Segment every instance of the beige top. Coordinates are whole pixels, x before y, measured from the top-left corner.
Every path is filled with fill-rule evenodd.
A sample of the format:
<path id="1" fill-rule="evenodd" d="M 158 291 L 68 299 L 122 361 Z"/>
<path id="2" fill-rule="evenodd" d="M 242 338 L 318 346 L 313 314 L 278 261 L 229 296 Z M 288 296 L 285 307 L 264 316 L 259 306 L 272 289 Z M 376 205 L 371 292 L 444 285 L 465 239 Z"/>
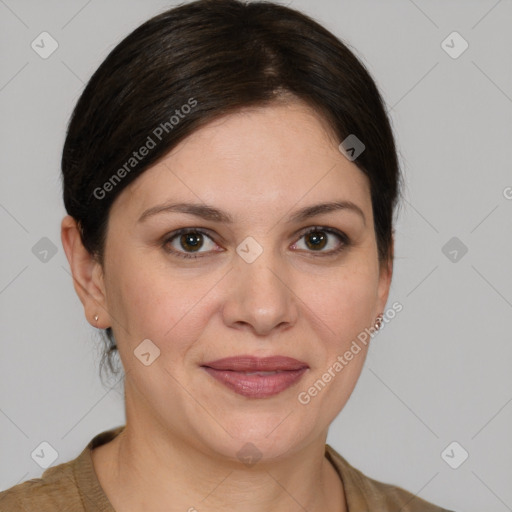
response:
<path id="1" fill-rule="evenodd" d="M 115 512 L 100 484 L 92 464 L 91 450 L 95 447 L 109 442 L 123 430 L 123 425 L 96 435 L 84 449 L 78 457 L 68 462 L 46 469 L 40 478 L 31 479 L 14 486 L 0 493 L 0 512 Z M 325 455 L 335 468 L 343 483 L 348 512 L 386 511 L 399 512 L 451 512 L 425 501 L 401 488 L 371 479 L 353 467 L 331 447 L 326 443 Z"/>

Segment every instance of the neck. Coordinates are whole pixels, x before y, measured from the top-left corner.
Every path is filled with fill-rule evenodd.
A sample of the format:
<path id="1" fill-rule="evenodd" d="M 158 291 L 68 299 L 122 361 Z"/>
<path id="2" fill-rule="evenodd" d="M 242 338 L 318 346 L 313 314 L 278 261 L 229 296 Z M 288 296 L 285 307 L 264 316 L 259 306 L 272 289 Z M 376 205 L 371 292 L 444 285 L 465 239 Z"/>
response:
<path id="1" fill-rule="evenodd" d="M 131 414 L 128 399 L 126 428 L 111 442 L 98 449 L 94 459 L 100 481 L 116 512 L 127 512 L 143 510 L 162 511 L 177 510 L 191 512 L 205 510 L 212 512 L 229 510 L 235 512 L 272 512 L 276 510 L 306 510 L 310 512 L 346 512 L 345 498 L 341 480 L 335 469 L 325 456 L 326 432 L 300 449 L 269 460 L 263 459 L 251 465 L 227 458 L 198 443 L 195 439 L 171 432 L 157 423 L 147 419 L 152 417 L 147 414 Z"/>
<path id="2" fill-rule="evenodd" d="M 141 436 L 127 426 L 126 433 L 120 440 L 117 473 L 125 488 L 135 491 L 129 502 L 133 505 L 137 501 L 148 510 L 170 510 L 169 505 L 173 504 L 174 509 L 193 512 L 194 508 L 199 510 L 218 511 L 270 512 L 281 510 L 341 511 L 339 503 L 344 501 L 340 480 L 335 470 L 321 452 L 312 447 L 285 460 L 273 463 L 258 463 L 250 467 L 241 467 L 240 463 L 233 463 L 209 457 L 189 446 L 183 445 L 176 451 L 176 445 L 155 438 L 149 442 L 146 436 Z M 334 489 L 338 489 L 336 502 L 332 500 Z M 133 510 L 141 510 L 143 506 L 133 506 Z M 304 464 L 304 459 L 313 463 Z M 313 456 L 308 453 L 317 451 Z M 168 506 L 162 507 L 163 502 Z"/>

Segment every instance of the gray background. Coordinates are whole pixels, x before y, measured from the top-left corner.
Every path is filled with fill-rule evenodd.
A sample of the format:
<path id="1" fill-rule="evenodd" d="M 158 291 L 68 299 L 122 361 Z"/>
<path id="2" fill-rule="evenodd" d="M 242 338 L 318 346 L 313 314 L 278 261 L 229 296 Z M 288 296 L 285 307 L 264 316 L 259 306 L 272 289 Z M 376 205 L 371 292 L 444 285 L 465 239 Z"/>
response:
<path id="1" fill-rule="evenodd" d="M 511 343 L 512 273 L 509 268 L 512 250 L 512 179 L 511 152 L 512 120 L 512 1 L 294 0 L 291 6 L 307 12 L 348 43 L 372 73 L 388 105 L 406 179 L 406 198 L 397 223 L 395 271 L 388 306 L 398 300 L 404 308 L 374 339 L 363 373 L 350 401 L 331 427 L 328 441 L 354 465 L 373 478 L 397 484 L 426 499 L 458 511 L 512 511 L 512 403 Z M 82 306 L 75 294 L 60 239 L 60 222 L 64 214 L 59 177 L 61 151 L 68 119 L 86 81 L 118 41 L 145 20 L 176 3 L 166 1 L 46 1 L 0 0 L 1 66 L 0 70 L 1 152 L 0 220 L 2 237 L 0 276 L 0 304 L 2 335 L 0 366 L 0 490 L 43 473 L 30 454 L 45 440 L 59 452 L 55 465 L 75 457 L 96 433 L 124 423 L 122 386 L 103 387 L 98 376 L 100 338 L 84 318 Z M 43 30 L 49 32 L 60 46 L 48 59 L 42 59 L 30 46 Z M 440 455 L 455 440 L 470 454 L 467 461 L 453 470 Z M 455 30 L 470 44 L 458 58 L 451 58 L 440 44 Z M 53 242 L 58 252 L 42 262 L 33 248 L 44 236 Z M 455 236 L 456 262 L 442 247 Z M 458 448 L 449 454 L 454 461 L 461 455 Z M 461 243 L 469 250 L 461 257 Z"/>

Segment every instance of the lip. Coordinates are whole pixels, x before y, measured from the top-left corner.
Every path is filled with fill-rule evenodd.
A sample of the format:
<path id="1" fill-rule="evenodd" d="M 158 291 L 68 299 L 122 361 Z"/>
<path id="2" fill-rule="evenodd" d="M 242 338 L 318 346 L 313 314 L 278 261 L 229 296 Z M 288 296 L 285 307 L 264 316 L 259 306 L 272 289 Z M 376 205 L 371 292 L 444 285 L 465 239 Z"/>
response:
<path id="1" fill-rule="evenodd" d="M 245 355 L 221 359 L 207 363 L 201 366 L 207 373 L 233 391 L 243 396 L 253 398 L 265 398 L 278 394 L 287 389 L 299 381 L 303 375 L 309 368 L 308 364 L 289 357 L 279 356 L 261 358 Z M 264 374 L 260 372 L 277 372 L 272 374 Z"/>
<path id="2" fill-rule="evenodd" d="M 308 364 L 293 358 L 285 356 L 275 356 L 260 358 L 249 355 L 241 355 L 239 356 L 229 357 L 205 363 L 201 366 L 212 368 L 218 370 L 229 370 L 239 372 L 272 371 L 281 371 L 298 370 L 304 368 L 309 368 Z"/>

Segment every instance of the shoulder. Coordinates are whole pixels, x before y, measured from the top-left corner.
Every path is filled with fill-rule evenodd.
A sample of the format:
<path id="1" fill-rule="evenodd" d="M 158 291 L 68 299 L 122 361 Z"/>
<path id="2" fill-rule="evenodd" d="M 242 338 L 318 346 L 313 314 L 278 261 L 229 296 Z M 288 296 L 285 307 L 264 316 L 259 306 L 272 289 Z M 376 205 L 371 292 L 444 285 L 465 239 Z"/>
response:
<path id="1" fill-rule="evenodd" d="M 453 512 L 426 501 L 401 487 L 372 479 L 353 466 L 330 446 L 326 444 L 326 456 L 338 471 L 343 482 L 349 512 L 357 512 L 365 510 L 394 511 L 399 510 L 403 512 Z"/>
<path id="2" fill-rule="evenodd" d="M 100 485 L 92 463 L 91 454 L 92 449 L 108 442 L 117 436 L 125 427 L 119 426 L 96 435 L 75 459 L 60 464 L 46 469 L 40 478 L 35 478 L 16 485 L 0 493 L 0 512 L 55 512 L 59 510 L 63 510 L 76 512 L 88 510 L 113 512 L 113 510 Z"/>
<path id="3" fill-rule="evenodd" d="M 81 510 L 76 506 L 81 504 L 80 498 L 73 473 L 71 461 L 47 469 L 40 478 L 35 478 L 16 485 L 0 493 L 0 512 L 53 512 L 60 509 L 73 510 Z"/>

